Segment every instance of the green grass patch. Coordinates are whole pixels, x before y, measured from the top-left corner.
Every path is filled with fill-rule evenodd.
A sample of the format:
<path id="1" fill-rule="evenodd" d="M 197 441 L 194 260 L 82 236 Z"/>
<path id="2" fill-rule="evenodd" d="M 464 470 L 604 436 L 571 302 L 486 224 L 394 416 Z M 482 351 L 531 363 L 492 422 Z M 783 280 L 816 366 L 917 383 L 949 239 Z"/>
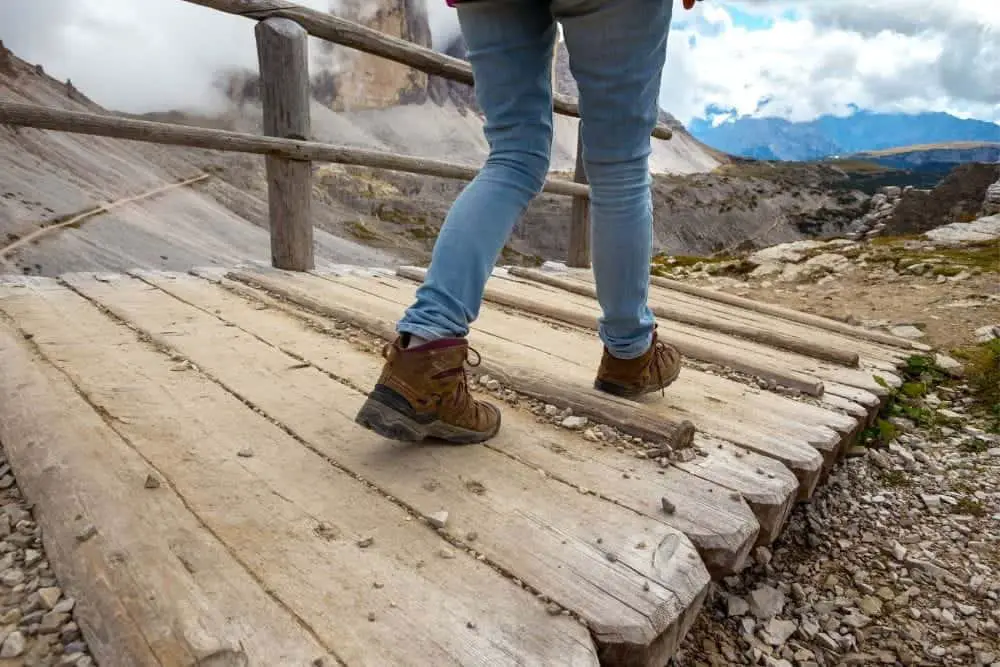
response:
<path id="1" fill-rule="evenodd" d="M 980 501 L 972 497 L 965 496 L 957 500 L 959 501 L 951 508 L 952 513 L 977 517 L 981 517 L 986 515 L 986 509 Z"/>

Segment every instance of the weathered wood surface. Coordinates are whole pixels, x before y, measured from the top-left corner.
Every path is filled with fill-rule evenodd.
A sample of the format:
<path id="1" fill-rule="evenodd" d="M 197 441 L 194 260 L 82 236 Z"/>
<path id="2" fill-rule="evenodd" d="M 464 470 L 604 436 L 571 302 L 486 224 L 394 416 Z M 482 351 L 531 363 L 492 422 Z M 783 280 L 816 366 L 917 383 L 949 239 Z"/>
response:
<path id="1" fill-rule="evenodd" d="M 792 336 L 777 328 L 766 328 L 750 325 L 739 321 L 713 316 L 705 311 L 679 308 L 673 302 L 663 303 L 657 302 L 651 297 L 648 303 L 656 316 L 713 330 L 768 345 L 851 367 L 856 367 L 860 358 L 857 353 L 845 347 L 820 345 L 807 338 Z M 519 267 L 513 267 L 508 270 L 513 275 L 553 286 L 582 295 L 596 298 L 596 288 L 590 283 L 570 277 Z"/>
<path id="2" fill-rule="evenodd" d="M 163 144 L 274 156 L 292 160 L 357 165 L 462 180 L 471 180 L 479 173 L 477 168 L 442 161 L 314 142 L 261 136 L 252 134 L 125 118 L 113 115 L 71 111 L 0 101 L 0 123 L 18 126 Z M 589 198 L 589 186 L 558 179 L 547 179 L 542 191 L 560 195 Z"/>
<path id="3" fill-rule="evenodd" d="M 721 404 L 738 419 L 742 416 L 749 421 L 759 424 L 762 431 L 798 436 L 803 444 L 827 453 L 835 451 L 841 439 L 838 434 L 854 429 L 856 421 L 849 417 L 692 368 L 682 370 L 683 376 L 662 395 L 656 394 L 636 400 L 634 404 L 653 411 L 673 407 L 704 421 L 709 414 L 718 416 Z M 595 334 L 574 328 L 558 327 L 537 319 L 526 319 L 518 313 L 506 313 L 488 306 L 482 310 L 476 327 L 510 349 L 504 357 L 518 353 L 527 359 L 530 355 L 538 359 L 537 363 L 553 365 L 554 360 L 564 372 L 585 374 L 590 378 L 596 371 L 602 348 Z M 390 301 L 400 313 L 414 299 L 416 284 L 393 276 L 375 280 L 353 276 L 332 277 L 328 272 L 314 272 L 316 276 L 324 277 L 364 294 Z M 479 339 L 484 352 L 493 339 Z M 370 308 L 380 307 L 369 298 L 367 302 Z M 392 305 L 385 314 L 392 312 Z"/>
<path id="4" fill-rule="evenodd" d="M 337 467 L 332 456 L 349 449 L 372 470 L 417 482 L 435 474 L 455 486 L 458 480 L 441 469 L 463 455 L 449 449 L 436 470 L 433 453 L 425 470 L 409 467 L 425 455 L 391 450 L 351 428 L 345 416 L 329 409 L 341 398 L 353 400 L 346 388 L 315 371 L 295 369 L 295 359 L 274 357 L 278 352 L 263 343 L 246 347 L 246 334 L 225 326 L 182 337 L 178 331 L 199 322 L 182 317 L 156 328 L 154 340 L 171 348 L 181 342 L 202 361 L 212 357 L 228 377 L 214 380 L 169 350 L 158 351 L 79 295 L 48 281 L 37 281 L 42 287 L 12 298 L 5 289 L 0 304 L 50 360 L 69 377 L 129 443 L 278 605 L 295 617 L 297 624 L 345 664 L 492 664 L 516 655 L 540 664 L 596 664 L 595 649 L 583 628 L 569 618 L 549 616 L 542 602 L 459 548 L 441 556 L 446 544 L 431 527 L 414 520 L 407 509 Z M 643 525 L 606 511 L 605 502 L 573 492 L 575 509 L 589 500 L 586 522 L 607 535 L 608 547 L 621 548 L 644 533 L 653 547 L 642 556 L 625 553 L 616 569 L 592 543 L 573 550 L 556 543 L 568 556 L 605 565 L 601 583 L 642 598 L 651 622 L 634 629 L 631 639 L 678 621 L 707 578 L 688 542 L 662 526 Z M 267 656 L 292 642 L 274 637 L 267 626 L 245 619 L 250 605 L 236 603 L 225 611 L 254 647 L 274 643 Z M 259 394 L 279 394 L 302 410 L 292 424 L 276 424 L 243 403 Z M 187 577 L 212 579 L 221 576 L 211 561 L 195 557 L 189 562 L 173 543 L 160 551 L 146 548 L 122 574 L 158 553 L 171 554 L 192 572 Z M 66 276 L 76 289 L 102 295 L 116 293 L 116 279 Z M 203 615 L 191 608 L 148 621 L 151 629 L 191 621 Z M 92 519 L 113 540 L 123 507 L 117 506 Z M 159 537 L 171 518 L 153 513 L 143 533 Z M 81 459 L 72 475 L 100 475 L 102 463 Z M 145 474 L 136 474 L 122 505 L 138 502 Z M 448 496 L 426 492 L 421 513 L 437 511 Z M 626 623 L 613 602 L 606 611 L 609 634 Z M 280 658 L 253 660 L 241 664 L 310 664 L 310 661 Z M 286 428 L 324 441 L 318 447 L 294 438 Z M 457 503 L 452 511 L 457 523 L 473 526 Z M 580 587 L 599 606 L 605 591 Z M 93 574 L 98 582 L 116 570 L 104 564 Z M 564 583 L 588 565 L 560 570 Z M 310 377 L 332 391 L 309 393 Z M 60 490 L 38 500 L 58 507 Z M 498 527 L 475 522 L 482 535 Z M 150 287 L 148 294 L 132 294 L 137 299 L 163 293 Z M 515 492 L 535 489 L 522 479 Z M 165 602 L 184 593 L 162 592 Z M 367 536 L 374 540 L 367 549 L 358 545 Z M 643 580 L 650 581 L 651 593 L 642 592 Z M 486 469 L 473 472 L 493 482 Z M 167 659 L 162 664 L 195 664 Z M 654 551 L 665 559 L 652 563 Z M 466 457 L 484 451 L 467 449 Z"/>
<path id="5" fill-rule="evenodd" d="M 651 276 L 651 284 L 673 291 L 680 292 L 738 307 L 743 309 L 776 316 L 790 321 L 844 334 L 852 337 L 901 348 L 905 350 L 910 349 L 920 351 L 926 351 L 930 349 L 928 345 L 888 334 L 867 329 L 836 320 L 773 304 L 731 294 L 722 291 L 699 287 L 680 281 L 658 276 Z"/>
<path id="6" fill-rule="evenodd" d="M 758 535 L 759 524 L 740 494 L 673 467 L 662 468 L 653 462 L 587 442 L 579 435 L 549 426 L 540 426 L 534 416 L 523 410 L 504 404 L 502 432 L 486 445 L 580 489 L 588 490 L 680 530 L 692 540 L 713 576 L 722 576 L 739 571 Z M 278 347 L 282 351 L 368 392 L 381 370 L 382 358 L 339 343 L 296 317 L 282 310 L 260 309 L 261 299 L 248 300 L 198 278 L 171 273 L 138 271 L 132 274 L 173 296 Z M 673 515 L 664 515 L 659 498 L 668 496 L 677 508 Z"/>
<path id="7" fill-rule="evenodd" d="M 242 330 L 134 279 L 124 278 L 107 283 L 82 276 L 64 276 L 67 283 L 173 352 L 190 360 L 199 370 L 250 404 L 330 462 L 367 481 L 421 516 L 444 509 L 451 515 L 443 532 L 460 547 L 476 549 L 485 559 L 585 619 L 601 652 L 616 655 L 618 664 L 630 655 L 629 664 L 660 664 L 675 649 L 682 628 L 698 613 L 710 576 L 687 537 L 659 521 L 575 489 L 489 447 L 398 446 L 356 425 L 353 420 L 365 397 L 363 393 Z M 314 485 L 300 479 L 301 493 L 315 493 Z M 450 643 L 469 641 L 458 632 Z M 496 593 L 480 595 L 491 603 Z"/>
<path id="8" fill-rule="evenodd" d="M 813 440 L 831 455 L 839 448 L 840 435 L 816 422 L 814 413 L 797 415 L 801 423 L 788 419 L 780 410 L 786 399 L 750 393 L 745 386 L 685 368 L 681 378 L 663 395 L 658 394 L 622 402 L 630 408 L 622 420 L 597 420 L 627 429 L 642 418 L 675 420 L 681 417 L 699 421 L 699 431 L 715 435 L 784 463 L 799 478 L 801 498 L 811 495 L 822 472 L 824 457 L 809 441 Z M 588 334 L 505 313 L 485 303 L 470 337 L 471 344 L 482 354 L 484 366 L 488 361 L 514 374 L 552 368 L 559 370 L 550 379 L 573 395 L 583 395 L 582 389 L 592 385 L 601 349 Z M 283 295 L 310 309 L 323 308 L 329 313 L 356 323 L 376 318 L 389 328 L 415 296 L 415 284 L 388 274 L 378 279 L 318 273 L 301 274 L 263 269 L 229 274 L 237 278 L 271 282 Z M 683 389 L 693 380 L 702 380 L 706 376 L 708 385 L 698 384 L 694 390 Z M 495 368 L 486 371 L 504 381 L 509 379 Z M 785 407 L 800 407 L 790 400 Z M 517 381 L 507 385 L 517 389 Z"/>
<path id="9" fill-rule="evenodd" d="M 41 357 L 14 327 L 0 320 L 0 435 L 10 464 L 42 530 L 46 553 L 66 592 L 77 600 L 74 615 L 96 660 L 104 666 L 216 665 L 309 664 L 320 658 L 333 665 L 334 658 L 296 618 L 262 590 L 246 570 L 184 504 L 183 498 L 166 482 L 155 491 L 143 488 L 149 474 L 160 478 L 160 472 L 104 421 L 62 374 Z M 0 299 L 9 299 L 9 288 L 0 287 Z M 68 330 L 61 320 L 55 329 Z"/>
<path id="10" fill-rule="evenodd" d="M 570 230 L 568 244 L 568 266 L 586 268 L 591 267 L 590 244 L 590 233 L 589 198 L 575 197 L 572 202 Z M 574 179 L 576 183 L 589 184 L 584 162 L 584 150 L 581 123 L 578 127 Z"/>
<path id="11" fill-rule="evenodd" d="M 385 58 L 414 68 L 420 71 L 469 85 L 474 86 L 473 72 L 470 63 L 396 37 L 391 36 L 330 14 L 280 0 L 185 0 L 185 1 L 224 12 L 259 20 L 276 17 L 288 18 L 302 25 L 311 35 L 331 42 Z M 553 108 L 558 113 L 579 118 L 579 106 L 574 98 L 557 93 L 553 93 Z M 672 137 L 672 131 L 665 124 L 658 122 L 651 133 L 654 138 L 668 140 Z"/>
<path id="12" fill-rule="evenodd" d="M 761 525 L 760 541 L 772 541 L 779 535 L 782 524 L 797 496 L 805 491 L 791 471 L 778 461 L 726 442 L 725 451 L 715 448 L 719 441 L 712 441 L 712 447 L 698 446 L 703 454 L 689 464 L 676 464 L 681 468 L 726 488 L 739 492 L 747 501 Z M 392 337 L 392 322 L 389 318 L 370 312 L 369 306 L 358 306 L 358 294 L 348 291 L 346 300 L 334 286 L 319 285 L 300 274 L 263 270 L 223 272 L 226 277 L 220 278 L 217 271 L 200 271 L 199 274 L 223 281 L 227 288 L 242 294 L 267 299 L 273 307 L 288 311 L 290 303 L 309 311 L 349 323 L 377 336 Z M 632 408 L 628 419 L 632 422 L 642 413 Z M 254 288 L 266 291 L 277 299 L 255 294 Z M 621 430 L 628 430 L 628 425 L 612 421 L 603 421 L 617 426 Z M 706 442 L 700 433 L 695 433 L 694 445 Z M 743 466 L 749 466 L 754 474 L 748 476 Z M 368 303 L 372 300 L 361 295 L 361 304 Z M 514 348 L 515 360 L 520 351 Z"/>
<path id="13" fill-rule="evenodd" d="M 600 308 L 596 301 L 588 300 L 581 304 L 572 298 L 588 299 L 574 293 L 545 291 L 545 285 L 517 280 L 506 281 L 495 277 L 484 289 L 484 299 L 497 304 L 577 326 L 597 332 Z M 825 388 L 821 379 L 790 368 L 759 362 L 752 357 L 735 353 L 728 346 L 705 342 L 694 336 L 686 335 L 676 324 L 660 321 L 660 333 L 686 357 L 717 364 L 765 378 L 814 396 L 821 396 Z M 427 270 L 419 267 L 399 267 L 396 272 L 399 276 L 420 282 L 424 280 Z M 522 295 L 516 291 L 523 287 L 526 294 Z M 735 341 L 744 342 L 739 339 L 730 339 Z"/>
<path id="14" fill-rule="evenodd" d="M 483 358 L 480 368 L 522 393 L 607 423 L 619 424 L 622 430 L 636 436 L 663 443 L 677 449 L 689 446 L 695 432 L 690 421 L 683 417 L 675 418 L 636 413 L 635 403 L 593 390 L 593 378 L 581 379 L 567 385 L 566 378 L 554 374 L 544 365 L 517 362 L 516 350 L 513 355 L 500 355 Z M 305 283 L 296 282 L 296 276 L 286 273 L 248 269 L 231 271 L 227 275 L 237 280 L 279 293 L 284 297 L 315 312 L 354 323 L 357 327 L 386 340 L 393 340 L 395 315 L 385 308 L 393 308 L 389 301 L 378 304 L 382 309 L 372 310 L 359 293 L 351 292 L 355 299 L 348 303 L 311 291 L 316 288 L 335 290 L 337 286 L 313 280 Z"/>
<path id="15" fill-rule="evenodd" d="M 672 341 L 695 342 L 702 348 L 710 348 L 717 361 L 707 358 L 703 360 L 740 370 L 739 365 L 744 365 L 747 373 L 756 368 L 762 375 L 770 367 L 773 373 L 792 374 L 790 378 L 803 375 L 803 388 L 809 387 L 807 378 L 822 383 L 822 394 L 833 393 L 867 405 L 875 405 L 880 398 L 888 398 L 892 388 L 902 385 L 902 380 L 894 373 L 872 367 L 866 359 L 862 359 L 861 368 L 849 368 L 801 354 L 661 317 L 658 321 L 660 328 Z M 601 312 L 595 298 L 567 291 L 531 280 L 520 278 L 498 270 L 488 284 L 489 299 L 513 296 L 529 301 L 540 300 L 548 306 L 559 305 L 564 310 L 578 310 L 584 308 L 596 318 Z M 406 267 L 400 275 L 411 275 L 415 279 L 423 270 Z M 655 287 L 651 292 L 651 302 L 663 298 Z M 889 386 L 884 386 L 875 379 L 875 373 L 883 377 Z M 703 358 L 692 353 L 692 358 Z"/>
<path id="16" fill-rule="evenodd" d="M 309 105 L 311 98 L 308 64 L 308 34 L 300 25 L 288 19 L 271 18 L 258 23 L 255 29 L 257 45 L 264 135 L 286 139 L 308 140 L 311 136 Z M 267 155 L 265 161 L 268 189 L 269 221 L 272 265 L 282 269 L 304 271 L 314 268 L 313 243 L 313 226 L 311 218 L 312 188 L 312 162 Z"/>

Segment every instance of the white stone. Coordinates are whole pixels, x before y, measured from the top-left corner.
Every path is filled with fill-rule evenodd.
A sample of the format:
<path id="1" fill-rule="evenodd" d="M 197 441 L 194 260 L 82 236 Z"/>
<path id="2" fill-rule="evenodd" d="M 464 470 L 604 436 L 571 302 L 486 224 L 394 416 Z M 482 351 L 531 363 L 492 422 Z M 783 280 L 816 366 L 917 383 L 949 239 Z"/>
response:
<path id="1" fill-rule="evenodd" d="M 924 336 L 924 332 L 918 328 L 911 325 L 898 325 L 890 328 L 890 333 L 895 336 L 908 339 L 917 339 Z"/>
<path id="2" fill-rule="evenodd" d="M 952 245 L 978 241 L 987 241 L 1000 238 L 1000 214 L 980 218 L 968 223 L 953 223 L 933 229 L 925 233 L 925 237 L 937 243 L 945 245 Z"/>
<path id="3" fill-rule="evenodd" d="M 749 262 L 758 265 L 770 262 L 790 262 L 795 263 L 803 260 L 806 252 L 822 247 L 823 243 L 810 240 L 802 240 L 769 247 L 753 253 L 747 258 Z"/>

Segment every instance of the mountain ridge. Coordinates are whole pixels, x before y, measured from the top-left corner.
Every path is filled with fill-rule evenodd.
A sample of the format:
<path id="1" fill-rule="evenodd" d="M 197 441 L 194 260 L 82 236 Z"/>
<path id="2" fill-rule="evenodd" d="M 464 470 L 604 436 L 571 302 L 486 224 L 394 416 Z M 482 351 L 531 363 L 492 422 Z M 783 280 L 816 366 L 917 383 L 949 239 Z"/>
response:
<path id="1" fill-rule="evenodd" d="M 727 111 L 719 109 L 709 109 L 709 118 L 697 118 L 688 123 L 687 129 L 696 139 L 717 149 L 735 155 L 767 160 L 789 160 L 802 161 L 865 154 L 875 151 L 954 142 L 1000 142 L 1000 125 L 982 120 L 960 118 L 944 112 L 923 112 L 914 114 L 888 113 L 859 110 L 849 116 L 824 115 L 810 121 L 794 121 L 773 117 L 758 118 L 745 116 L 715 122 Z"/>

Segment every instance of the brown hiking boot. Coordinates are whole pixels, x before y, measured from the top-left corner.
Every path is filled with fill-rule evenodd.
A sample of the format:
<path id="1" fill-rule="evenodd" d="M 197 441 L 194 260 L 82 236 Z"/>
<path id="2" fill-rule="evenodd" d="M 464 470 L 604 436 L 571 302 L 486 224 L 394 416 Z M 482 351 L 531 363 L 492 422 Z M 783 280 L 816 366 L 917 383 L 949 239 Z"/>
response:
<path id="1" fill-rule="evenodd" d="M 435 438 L 458 444 L 478 443 L 492 438 L 500 428 L 500 412 L 494 405 L 474 400 L 469 392 L 467 375 L 464 366 L 470 351 L 476 354 L 478 366 L 478 354 L 471 350 L 464 339 L 437 340 L 413 349 L 404 349 L 401 337 L 383 349 L 383 355 L 387 360 L 379 380 L 355 419 L 357 423 L 389 439 L 412 442 Z"/>
<path id="2" fill-rule="evenodd" d="M 643 355 L 635 359 L 620 359 L 613 356 L 605 349 L 595 383 L 594 387 L 601 391 L 623 397 L 633 397 L 667 388 L 678 376 L 681 369 L 681 356 L 677 349 L 659 340 L 655 330 L 651 346 Z"/>

